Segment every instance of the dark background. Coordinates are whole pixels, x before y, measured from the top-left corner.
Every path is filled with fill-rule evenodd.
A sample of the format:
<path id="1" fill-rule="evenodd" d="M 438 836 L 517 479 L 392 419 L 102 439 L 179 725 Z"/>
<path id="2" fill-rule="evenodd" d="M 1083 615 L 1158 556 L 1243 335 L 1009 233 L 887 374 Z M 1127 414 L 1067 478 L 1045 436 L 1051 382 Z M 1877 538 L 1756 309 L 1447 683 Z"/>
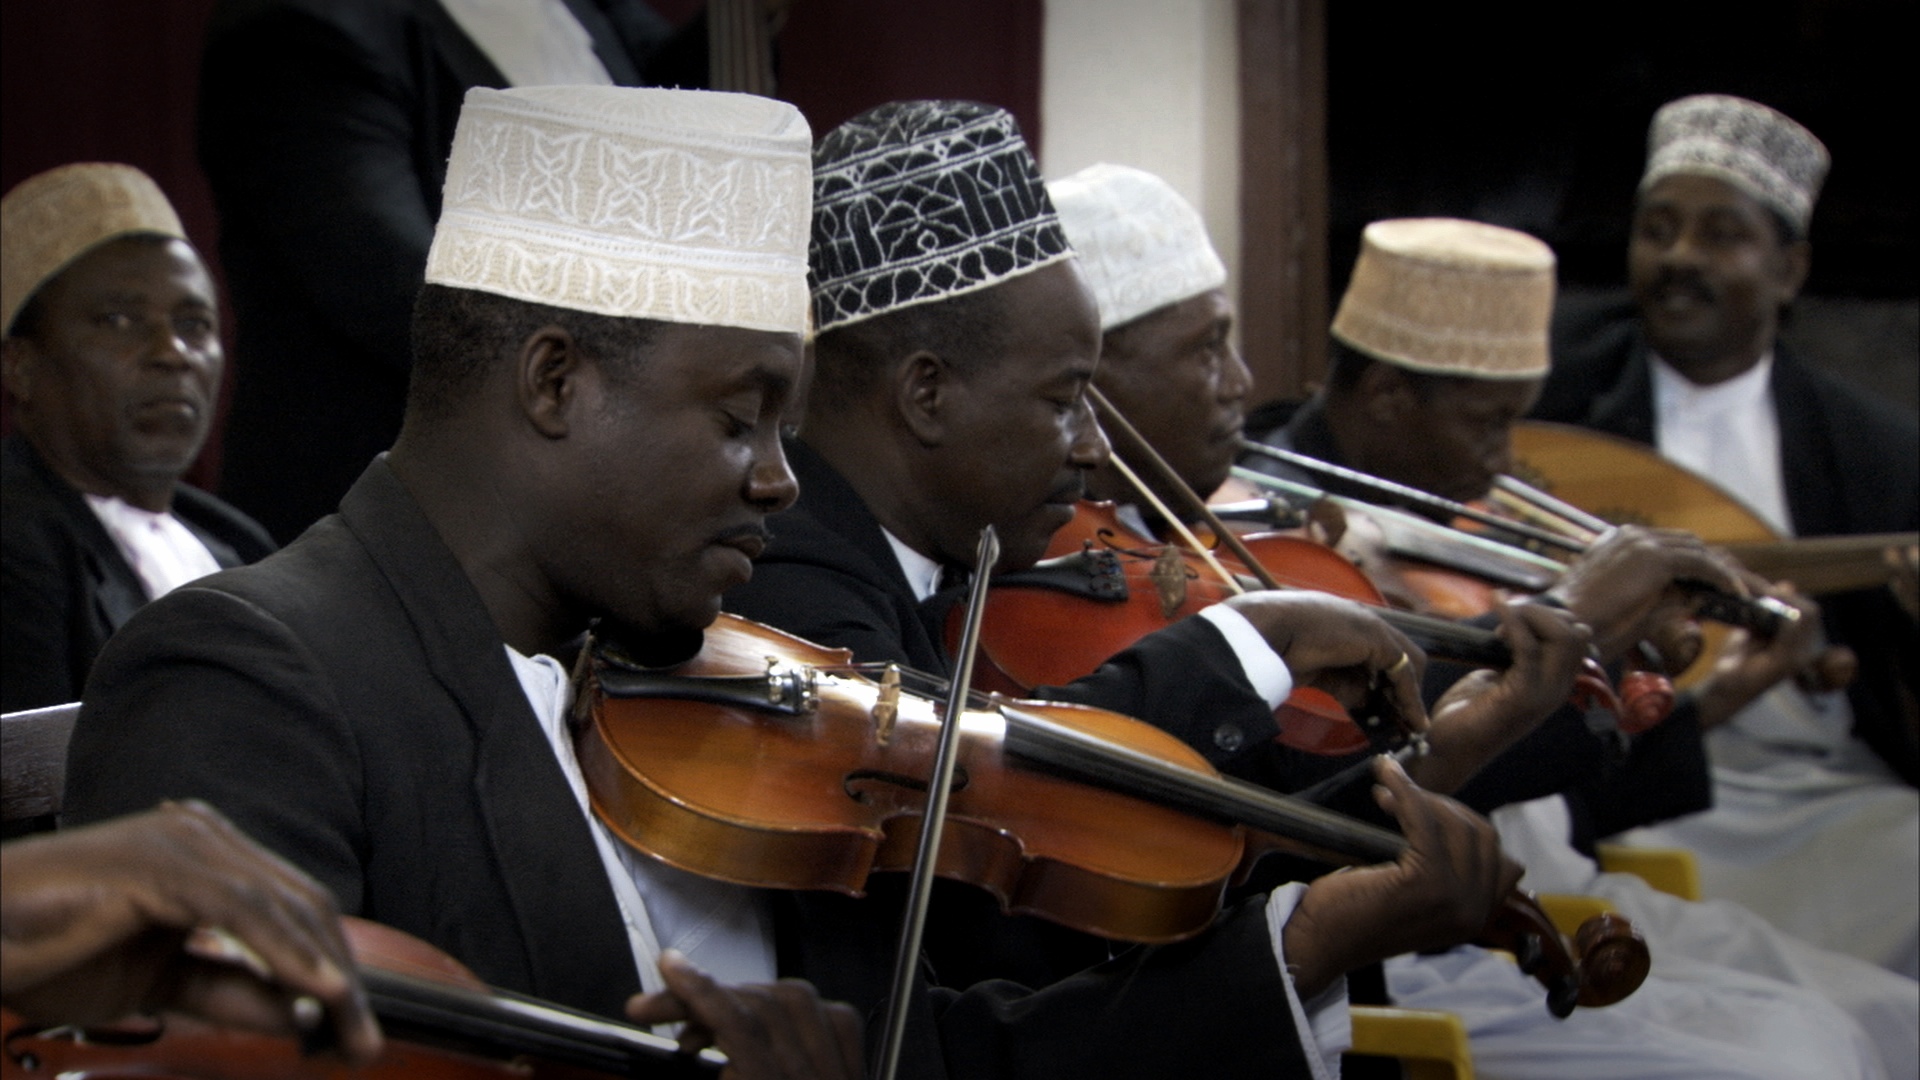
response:
<path id="1" fill-rule="evenodd" d="M 1920 276 L 1915 214 L 1919 4 L 1864 0 L 1765 0 L 1686 2 L 1399 4 L 1335 0 L 1329 6 L 1328 112 L 1331 294 L 1345 288 L 1365 223 L 1390 216 L 1460 216 L 1519 228 L 1545 239 L 1557 252 L 1565 305 L 1605 305 L 1622 297 L 1627 227 L 1652 113 L 1665 101 L 1700 92 L 1732 93 L 1763 102 L 1802 122 L 1828 146 L 1834 163 L 1809 227 L 1815 255 L 1805 295 L 1790 316 L 1785 335 L 1816 361 L 1911 409 L 1920 404 Z"/>
<path id="2" fill-rule="evenodd" d="M 1330 278 L 1335 295 L 1344 286 L 1364 223 L 1382 217 L 1446 213 L 1506 224 L 1539 234 L 1559 251 L 1569 298 L 1603 301 L 1622 279 L 1627 217 L 1651 112 L 1671 97 L 1712 89 L 1763 100 L 1810 126 L 1832 149 L 1836 164 L 1811 225 L 1817 258 L 1793 332 L 1815 337 L 1834 366 L 1911 407 L 1920 396 L 1920 251 L 1916 251 L 1914 186 L 1916 4 L 1854 0 L 1593 4 L 1391 4 L 1329 0 Z M 201 34 L 213 0 L 8 0 L 0 12 L 0 189 L 52 166 L 79 160 L 122 160 L 150 172 L 174 201 L 197 247 L 218 272 L 217 221 L 192 146 Z M 780 46 L 782 95 L 803 109 L 818 134 L 875 103 L 902 97 L 967 97 L 1008 107 L 1037 146 L 1043 13 L 1040 0 L 795 0 Z M 217 477 L 218 429 L 192 479 L 209 486 Z M 685 19 L 701 0 L 654 0 L 668 18 Z M 247 361 L 229 350 L 229 372 Z"/>

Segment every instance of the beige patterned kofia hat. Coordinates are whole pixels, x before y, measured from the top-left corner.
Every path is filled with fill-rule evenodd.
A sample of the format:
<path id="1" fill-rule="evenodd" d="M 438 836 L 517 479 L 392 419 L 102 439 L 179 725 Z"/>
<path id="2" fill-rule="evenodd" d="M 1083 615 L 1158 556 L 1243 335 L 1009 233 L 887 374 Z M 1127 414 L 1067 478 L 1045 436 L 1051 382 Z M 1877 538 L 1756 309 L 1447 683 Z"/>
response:
<path id="1" fill-rule="evenodd" d="M 1666 176 L 1678 174 L 1704 175 L 1727 182 L 1783 215 L 1804 234 L 1831 159 L 1825 146 L 1802 125 L 1765 105 L 1730 95 L 1702 94 L 1671 101 L 1656 112 L 1650 127 L 1647 166 L 1639 188 L 1643 192 Z"/>
<path id="2" fill-rule="evenodd" d="M 1227 271 L 1212 245 L 1200 215 L 1165 179 L 1131 167 L 1099 163 L 1048 184 L 1048 192 L 1099 307 L 1103 331 L 1110 330 L 1164 307 L 1224 286 Z"/>
<path id="3" fill-rule="evenodd" d="M 806 263 L 811 194 L 810 133 L 803 116 L 790 104 L 752 95 L 679 90 L 569 86 L 469 90 L 455 133 L 440 219 L 429 254 L 425 281 L 598 314 L 781 332 L 804 333 L 808 310 Z"/>
<path id="4" fill-rule="evenodd" d="M 117 163 L 78 163 L 59 167 L 21 181 L 0 202 L 0 326 L 9 334 L 20 309 L 48 281 L 82 255 L 102 243 L 124 235 L 142 233 L 187 238 L 175 210 L 155 182 L 139 169 Z"/>
<path id="5" fill-rule="evenodd" d="M 1554 255 L 1547 245 L 1526 233 L 1471 221 L 1432 218 L 1378 221 L 1365 227 L 1358 262 L 1332 325 L 1333 337 L 1366 355 L 1416 371 L 1490 379 L 1523 379 L 1543 376 L 1549 368 L 1548 331 L 1554 296 Z"/>

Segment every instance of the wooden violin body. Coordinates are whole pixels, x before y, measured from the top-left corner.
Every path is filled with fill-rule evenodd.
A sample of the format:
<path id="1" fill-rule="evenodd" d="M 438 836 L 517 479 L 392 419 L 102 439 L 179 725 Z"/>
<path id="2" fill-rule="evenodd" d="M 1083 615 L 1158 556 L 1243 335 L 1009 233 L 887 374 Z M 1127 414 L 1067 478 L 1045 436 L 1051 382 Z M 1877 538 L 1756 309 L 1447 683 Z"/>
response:
<path id="1" fill-rule="evenodd" d="M 941 722 L 933 702 L 854 674 L 840 674 L 851 654 L 822 648 L 763 626 L 725 616 L 698 658 L 677 670 L 678 676 L 765 676 L 771 659 L 809 669 L 811 706 L 730 706 L 666 696 L 619 696 L 639 688 L 619 670 L 600 666 L 598 707 L 577 748 L 599 815 L 629 843 L 689 872 L 755 887 L 863 892 L 869 873 L 907 870 L 917 843 L 933 747 Z M 1212 922 L 1225 886 L 1246 856 L 1242 837 L 1213 823 L 1116 792 L 1089 788 L 1007 760 L 999 716 L 968 712 L 938 872 L 989 889 L 1009 911 L 1038 914 L 1103 936 L 1130 941 L 1170 941 L 1195 934 Z M 1171 735 L 1116 715 L 1077 706 L 1028 703 L 1023 706 L 1158 757 L 1204 771 L 1205 760 Z M 1091 837 L 1114 838 L 1098 856 L 1082 860 Z"/>
<path id="2" fill-rule="evenodd" d="M 906 867 L 919 833 L 934 739 L 944 720 L 932 702 L 897 685 L 898 670 L 875 681 L 846 668 L 847 656 L 737 618 L 721 616 L 696 659 L 666 672 L 626 664 L 612 648 L 598 651 L 576 744 L 597 814 L 631 846 L 681 869 L 749 886 L 862 892 L 869 873 Z M 1156 943 L 1189 937 L 1211 925 L 1226 885 L 1266 850 L 1286 850 L 1333 862 L 1391 862 L 1406 846 L 1400 836 L 1217 774 L 1198 754 L 1162 731 L 1127 717 L 1081 706 L 998 700 L 962 714 L 960 763 L 936 871 L 992 890 L 1005 907 L 1115 939 Z M 1590 968 L 1524 896 L 1515 895 L 1495 914 L 1493 936 L 1534 961 L 1556 1011 L 1624 998 L 1646 973 L 1646 948 L 1624 923 L 1595 928 Z"/>

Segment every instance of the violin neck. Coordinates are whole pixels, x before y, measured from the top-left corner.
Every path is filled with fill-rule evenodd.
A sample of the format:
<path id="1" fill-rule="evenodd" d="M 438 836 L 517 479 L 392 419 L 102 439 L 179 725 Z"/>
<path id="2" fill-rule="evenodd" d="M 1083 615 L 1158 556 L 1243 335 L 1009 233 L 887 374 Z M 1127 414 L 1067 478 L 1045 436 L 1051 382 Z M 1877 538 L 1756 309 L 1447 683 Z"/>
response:
<path id="1" fill-rule="evenodd" d="M 1384 621 L 1398 629 L 1429 655 L 1470 665 L 1504 670 L 1514 662 L 1510 648 L 1493 631 L 1463 625 L 1445 619 L 1389 608 L 1378 608 L 1373 611 Z"/>
<path id="2" fill-rule="evenodd" d="M 389 1037 L 440 1043 L 450 1041 L 484 1055 L 532 1056 L 620 1076 L 671 1078 L 716 1077 L 724 1067 L 727 1059 L 711 1049 L 696 1055 L 682 1054 L 675 1040 L 589 1014 L 500 991 L 485 993 L 369 967 L 361 972 L 369 1003 Z"/>
<path id="3" fill-rule="evenodd" d="M 1374 863 L 1395 860 L 1405 847 L 1405 839 L 1395 833 L 1233 778 L 1203 774 L 1128 747 L 1121 746 L 1011 705 L 999 708 L 1007 723 L 1004 750 L 1074 778 L 1218 820 L 1243 825 L 1277 836 L 1313 853 L 1339 862 Z"/>

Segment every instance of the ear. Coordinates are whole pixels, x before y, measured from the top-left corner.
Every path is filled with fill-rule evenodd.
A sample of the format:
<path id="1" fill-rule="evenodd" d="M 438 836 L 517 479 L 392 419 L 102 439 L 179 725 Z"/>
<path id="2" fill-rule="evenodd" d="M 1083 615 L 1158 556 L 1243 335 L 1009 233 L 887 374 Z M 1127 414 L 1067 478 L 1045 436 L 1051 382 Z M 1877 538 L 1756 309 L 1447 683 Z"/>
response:
<path id="1" fill-rule="evenodd" d="M 906 428 L 924 447 L 941 446 L 949 436 L 950 416 L 960 384 L 952 367 L 933 352 L 921 351 L 912 354 L 896 365 L 893 375 L 892 390 L 896 410 Z"/>
<path id="2" fill-rule="evenodd" d="M 1809 241 L 1801 240 L 1784 246 L 1780 251 L 1777 281 L 1779 289 L 1778 304 L 1784 306 L 1793 300 L 1803 286 L 1810 270 L 1811 248 Z"/>
<path id="3" fill-rule="evenodd" d="M 32 399 L 33 376 L 37 367 L 38 353 L 32 342 L 22 337 L 8 337 L 0 341 L 0 385 L 4 386 L 5 392 L 19 404 L 29 404 Z"/>
<path id="4" fill-rule="evenodd" d="M 519 407 L 531 426 L 547 439 L 559 439 L 567 436 L 570 429 L 570 416 L 578 401 L 581 379 L 589 365 L 579 345 L 568 330 L 557 325 L 548 325 L 534 332 L 523 341 L 515 358 L 513 374 Z"/>

